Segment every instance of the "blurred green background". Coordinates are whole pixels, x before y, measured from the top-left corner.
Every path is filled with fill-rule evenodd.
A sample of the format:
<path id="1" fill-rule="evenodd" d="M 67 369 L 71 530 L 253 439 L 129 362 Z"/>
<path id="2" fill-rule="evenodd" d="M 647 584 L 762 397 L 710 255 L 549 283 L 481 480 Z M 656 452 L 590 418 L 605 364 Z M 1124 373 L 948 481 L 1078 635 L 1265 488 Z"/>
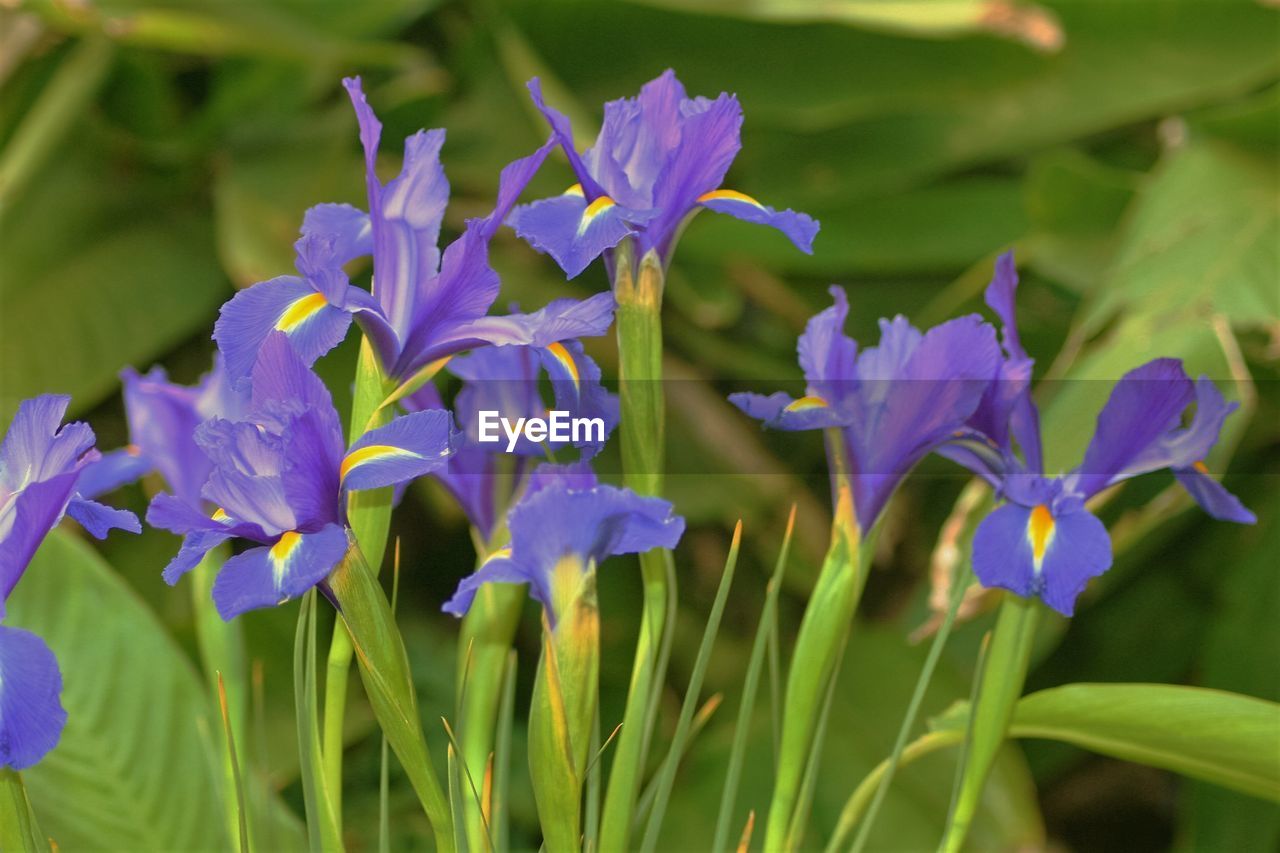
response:
<path id="1" fill-rule="evenodd" d="M 695 741 L 668 811 L 668 849 L 698 849 L 709 842 L 743 669 L 790 504 L 800 513 L 782 609 L 783 638 L 791 637 L 828 533 L 825 464 L 817 435 L 765 435 L 724 402 L 725 393 L 796 378 L 794 340 L 834 280 L 849 289 L 854 337 L 870 341 L 878 317 L 904 312 L 921 326 L 978 309 L 995 253 L 1016 246 L 1024 277 L 1020 303 L 1024 340 L 1037 359 L 1052 468 L 1078 459 L 1110 380 L 1154 355 L 1180 356 L 1244 403 L 1212 464 L 1261 519 L 1248 530 L 1208 521 L 1158 476 L 1130 485 L 1105 508 L 1119 550 L 1116 568 L 1087 591 L 1075 619 L 1044 632 L 1028 689 L 1081 680 L 1187 682 L 1280 700 L 1280 394 L 1280 15 L 1270 2 L 1119 0 L 876 2 L 872 0 L 448 3 L 419 0 L 175 0 L 163 4 L 113 0 L 10 1 L 0 11 L 0 424 L 24 397 L 65 391 L 108 449 L 126 442 L 117 373 L 163 362 L 177 380 L 192 381 L 209 365 L 215 311 L 237 288 L 288 271 L 303 209 L 322 200 L 364 203 L 358 141 L 340 77 L 359 72 L 384 123 L 384 167 L 397 169 L 400 139 L 422 126 L 449 129 L 443 160 L 454 190 L 446 230 L 491 206 L 499 168 L 546 137 L 522 87 L 535 74 L 589 140 L 605 100 L 629 94 L 670 65 L 694 95 L 736 91 L 747 115 L 731 186 L 823 221 L 814 257 L 799 255 L 781 237 L 720 217 L 700 217 L 680 243 L 667 293 L 670 495 L 692 524 L 678 555 L 682 608 L 662 731 L 670 732 L 735 519 L 745 519 L 744 557 L 704 692 L 725 698 Z M 13 622 L 39 628 L 60 655 L 72 719 L 60 748 L 26 777 L 45 830 L 67 849 L 198 847 L 221 832 L 212 709 L 198 673 L 190 588 L 167 588 L 158 577 L 177 541 L 151 531 L 91 549 L 65 533 L 52 538 L 12 601 Z M 1280 843 L 1280 813 L 1270 804 L 1062 746 L 1032 742 L 1008 751 L 971 840 L 977 850 L 1053 844 L 1088 850 L 1268 850 Z M 924 655 L 907 637 L 928 620 L 930 556 L 965 479 L 931 460 L 896 498 L 840 684 L 809 840 L 820 844 L 853 786 L 889 749 Z M 464 520 L 436 487 L 416 485 L 396 517 L 404 553 L 399 608 L 434 744 L 452 696 L 455 625 L 437 609 L 474 558 Z M 275 809 L 279 847 L 299 840 L 291 660 L 296 605 L 243 618 L 253 670 L 251 751 L 281 798 Z M 933 849 L 945 818 L 954 758 L 942 755 L 902 773 L 872 838 L 880 849 Z M 620 717 L 635 629 L 638 572 L 620 559 L 602 572 L 604 730 Z M 353 694 L 346 803 L 348 841 L 355 850 L 376 845 L 380 741 L 363 697 Z M 598 266 L 572 282 L 506 231 L 493 248 L 507 301 L 533 308 L 558 295 L 583 296 L 608 286 Z M 924 710 L 932 715 L 967 693 L 973 658 L 991 615 L 980 612 L 955 633 Z M 767 804 L 772 760 L 767 695 L 762 700 L 735 825 Z M 391 768 L 395 849 L 429 846 L 429 833 L 398 767 Z M 517 750 L 513 838 L 537 843 L 532 801 Z M 355 336 L 319 365 L 341 402 L 349 396 Z M 531 683 L 539 628 L 532 612 L 520 635 L 522 703 Z M 558 156 L 535 181 L 534 195 L 558 192 L 572 181 Z M 590 343 L 608 378 L 616 375 L 612 340 Z M 120 498 L 141 511 L 152 482 Z"/>

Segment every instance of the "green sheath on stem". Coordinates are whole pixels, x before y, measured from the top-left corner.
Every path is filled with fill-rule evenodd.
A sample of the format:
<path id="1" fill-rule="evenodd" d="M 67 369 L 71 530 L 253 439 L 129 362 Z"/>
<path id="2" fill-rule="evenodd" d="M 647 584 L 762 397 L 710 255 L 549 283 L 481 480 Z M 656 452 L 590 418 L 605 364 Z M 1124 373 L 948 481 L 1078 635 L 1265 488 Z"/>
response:
<path id="1" fill-rule="evenodd" d="M 953 853 L 961 848 L 980 800 L 987 779 L 1006 736 L 1015 705 L 1023 689 L 1036 629 L 1041 611 L 1037 601 L 1006 593 L 978 672 L 973 710 L 966 739 L 963 762 L 944 837 L 939 849 Z"/>
<path id="2" fill-rule="evenodd" d="M 664 466 L 665 405 L 662 387 L 662 344 L 661 311 L 664 277 L 662 262 L 653 251 L 645 255 L 636 272 L 633 247 L 628 240 L 615 249 L 614 295 L 617 302 L 616 316 L 619 357 L 622 453 L 625 485 L 642 495 L 661 494 Z M 640 556 L 643 585 L 642 617 L 630 685 L 603 808 L 599 844 L 601 850 L 629 850 L 633 814 L 645 768 L 649 740 L 670 644 L 670 614 L 674 607 L 675 587 L 674 569 L 669 551 L 656 549 Z"/>
<path id="3" fill-rule="evenodd" d="M 343 748 L 343 734 L 349 674 L 353 650 L 348 635 L 339 622 L 333 632 L 326 670 L 323 724 L 322 766 L 334 804 L 335 816 L 341 828 Z M 384 377 L 371 343 L 365 338 L 362 342 L 356 371 L 349 440 L 353 442 L 366 432 L 390 421 L 391 408 L 382 405 L 392 389 L 391 383 Z M 349 525 L 376 575 L 383 559 L 390 523 L 393 489 L 387 488 L 353 493 L 348 500 Z"/>
<path id="4" fill-rule="evenodd" d="M 7 767 L 0 769 L 0 850 L 47 853 L 51 847 L 41 834 L 28 800 L 26 791 L 20 773 Z"/>
<path id="5" fill-rule="evenodd" d="M 449 802 L 438 780 L 421 725 L 407 653 L 386 596 L 357 545 L 353 544 L 344 560 L 332 574 L 328 582 L 356 654 L 367 694 L 383 733 L 399 759 L 431 824 L 438 850 L 454 851 L 453 828 Z"/>

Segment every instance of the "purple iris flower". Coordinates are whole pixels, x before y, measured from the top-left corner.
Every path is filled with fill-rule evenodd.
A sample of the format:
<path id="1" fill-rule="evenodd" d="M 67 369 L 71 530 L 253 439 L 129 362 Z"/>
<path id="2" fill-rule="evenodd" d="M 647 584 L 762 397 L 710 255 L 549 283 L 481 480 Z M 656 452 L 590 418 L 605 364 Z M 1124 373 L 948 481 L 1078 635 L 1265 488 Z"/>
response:
<path id="1" fill-rule="evenodd" d="M 558 603 L 571 599 L 584 575 L 609 556 L 644 552 L 656 548 L 674 548 L 684 532 L 684 519 L 673 514 L 672 503 L 659 498 L 642 497 L 629 490 L 600 484 L 586 461 L 566 466 L 543 465 L 536 469 L 521 500 L 509 511 L 507 519 L 511 537 L 511 546 L 495 551 L 475 573 L 463 579 L 443 610 L 459 617 L 466 614 L 480 585 L 487 582 L 528 583 L 531 596 L 542 603 L 554 628 Z"/>
<path id="2" fill-rule="evenodd" d="M 81 479 L 82 488 L 101 494 L 158 470 L 173 494 L 197 509 L 203 505 L 201 490 L 213 467 L 194 439 L 196 431 L 201 422 L 216 417 L 232 420 L 240 419 L 248 408 L 248 391 L 234 389 L 218 356 L 213 367 L 195 386 L 183 386 L 170 382 L 163 368 L 156 367 L 144 375 L 130 368 L 122 372 L 123 396 L 131 443 L 126 447 L 107 453 L 86 468 Z"/>
<path id="3" fill-rule="evenodd" d="M 139 533 L 140 525 L 134 514 L 97 503 L 84 494 L 81 479 L 87 467 L 100 459 L 92 429 L 85 423 L 62 424 L 70 397 L 55 395 L 44 395 L 22 402 L 0 446 L 0 619 L 5 615 L 5 603 L 46 535 L 67 514 L 100 539 L 113 527 Z M 0 767 L 23 769 L 36 763 L 57 744 L 67 715 L 60 703 L 61 675 L 54 655 L 41 638 L 25 630 L 0 626 Z"/>
<path id="4" fill-rule="evenodd" d="M 835 303 L 811 319 L 798 342 L 799 360 L 807 382 L 806 394 L 798 399 L 781 392 L 766 396 L 749 393 L 732 394 L 730 400 L 746 413 L 770 427 L 787 431 L 838 427 L 851 474 L 854 505 L 861 530 L 868 531 L 873 526 L 893 492 L 915 464 L 952 436 L 976 412 L 1000 359 L 993 328 L 975 314 L 949 321 L 922 333 L 901 316 L 880 321 L 881 338 L 879 346 L 858 351 L 858 344 L 843 332 L 849 308 L 844 290 L 834 285 L 830 290 Z"/>
<path id="5" fill-rule="evenodd" d="M 775 210 L 740 192 L 722 186 L 726 174 L 740 148 L 741 107 L 734 95 L 723 93 L 714 99 L 689 98 L 673 71 L 669 70 L 643 86 L 637 98 L 613 100 L 605 105 L 603 123 L 594 147 L 579 155 L 568 118 L 545 104 L 538 79 L 528 84 L 534 102 L 552 128 L 554 138 L 563 149 L 578 181 L 563 194 L 514 209 L 508 223 L 537 250 L 550 254 L 571 278 L 577 275 L 595 259 L 630 235 L 636 237 L 639 258 L 652 250 L 666 263 L 683 227 L 691 216 L 703 208 L 779 229 L 800 249 L 809 254 L 820 224 L 802 212 Z"/>
<path id="6" fill-rule="evenodd" d="M 259 545 L 227 560 L 213 585 L 213 597 L 221 616 L 228 620 L 245 611 L 280 604 L 323 582 L 349 549 L 345 497 L 350 491 L 391 486 L 434 471 L 446 462 L 455 438 L 450 414 L 443 411 L 425 411 L 403 416 L 362 436 L 347 450 L 337 414 L 327 389 L 299 356 L 284 334 L 277 331 L 266 338 L 251 375 L 251 397 L 247 413 L 239 419 L 214 418 L 199 425 L 194 440 L 210 461 L 211 471 L 200 492 L 204 500 L 216 507 L 211 516 L 179 497 L 162 493 L 153 499 L 146 518 L 150 524 L 185 536 L 182 547 L 163 573 L 170 585 L 196 565 L 210 549 L 229 539 L 246 539 Z"/>
<path id="7" fill-rule="evenodd" d="M 508 346 L 479 349 L 451 361 L 447 370 L 464 381 L 454 401 L 455 416 L 462 429 L 462 440 L 448 464 L 433 474 L 453 495 L 470 520 L 486 539 L 492 535 L 498 515 L 504 511 L 520 488 L 531 460 L 575 446 L 585 460 L 599 452 L 619 422 L 619 401 L 601 385 L 601 370 L 576 339 L 539 347 Z M 584 432 L 576 441 L 534 443 L 522 434 L 511 453 L 514 461 L 509 470 L 502 472 L 500 458 L 507 453 L 507 435 L 503 434 L 499 443 L 480 442 L 479 421 L 481 411 L 497 412 L 514 424 L 518 418 L 545 417 L 549 411 L 538 383 L 544 371 L 550 380 L 555 409 L 575 418 L 600 419 L 604 433 Z M 442 407 L 436 387 L 428 384 L 405 400 L 407 410 Z"/>
<path id="8" fill-rule="evenodd" d="M 374 171 L 382 126 L 365 99 L 359 77 L 344 80 L 356 112 L 365 154 L 369 212 L 344 204 L 321 204 L 307 211 L 295 250 L 297 275 L 276 277 L 243 290 L 224 306 L 213 331 L 232 380 L 240 383 L 250 374 L 263 341 L 275 330 L 286 333 L 308 366 L 343 340 L 354 317 L 368 335 L 388 376 L 404 381 L 443 357 L 486 344 L 530 344 L 603 333 L 596 325 L 613 308 L 609 298 L 558 302 L 556 311 L 496 318 L 485 316 L 498 294 L 500 281 L 488 260 L 488 245 L 550 149 L 551 143 L 502 170 L 496 207 L 487 217 L 468 220 L 464 233 L 440 253 L 437 246 L 450 188 L 438 157 L 444 141 L 444 130 L 420 131 L 406 140 L 402 173 L 384 186 Z M 373 294 L 351 284 L 342 265 L 372 254 L 374 278 Z"/>
<path id="9" fill-rule="evenodd" d="M 1070 617 L 1076 600 L 1090 579 L 1107 571 L 1112 561 L 1111 543 L 1105 525 L 1085 508 L 1085 502 L 1109 487 L 1135 476 L 1167 468 L 1213 518 L 1251 524 L 1256 517 L 1210 475 L 1203 460 L 1216 442 L 1226 417 L 1235 409 L 1206 377 L 1192 383 L 1178 359 L 1156 359 L 1127 373 L 1117 383 L 1097 419 L 1095 432 L 1079 467 L 1059 477 L 1045 476 L 1038 413 L 1029 392 L 1030 361 L 1018 338 L 1014 300 L 1018 281 L 1012 252 L 999 258 L 985 301 L 1002 319 L 1005 357 L 978 413 L 941 452 L 988 480 L 1006 502 L 980 523 L 973 544 L 973 568 L 984 586 L 1004 588 L 1023 596 L 1037 595 L 1056 611 Z M 1193 401 L 1196 413 L 1185 427 L 1183 415 Z"/>

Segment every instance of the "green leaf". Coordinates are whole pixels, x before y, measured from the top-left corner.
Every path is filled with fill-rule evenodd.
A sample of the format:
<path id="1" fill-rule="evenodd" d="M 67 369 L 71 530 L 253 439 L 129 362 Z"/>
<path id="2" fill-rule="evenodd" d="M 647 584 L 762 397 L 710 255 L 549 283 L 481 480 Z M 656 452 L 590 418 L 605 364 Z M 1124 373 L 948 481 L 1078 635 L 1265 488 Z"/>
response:
<path id="1" fill-rule="evenodd" d="M 1010 734 L 1020 738 L 1043 738 L 1070 743 L 1101 754 L 1168 770 L 1280 803 L 1280 704 L 1235 693 L 1195 687 L 1153 684 L 1095 684 L 1081 683 L 1048 689 L 1023 697 L 1015 707 Z M 966 725 L 967 709 L 961 706 L 948 713 L 940 726 L 940 731 Z"/>
<path id="2" fill-rule="evenodd" d="M 203 216 L 172 211 L 138 220 L 64 254 L 47 269 L 15 269 L 5 260 L 0 289 L 0 418 L 7 421 L 21 399 L 52 391 L 71 394 L 79 410 L 102 399 L 117 386 L 117 372 L 126 365 L 149 366 L 149 362 L 207 324 L 229 291 L 212 250 L 209 220 Z M 6 227 L 5 246 L 20 238 L 17 227 Z"/>
<path id="3" fill-rule="evenodd" d="M 1204 141 L 1172 151 L 1146 182 L 1109 276 L 1099 284 L 1081 319 L 1086 333 L 1097 331 L 1122 308 L 1134 308 L 1147 315 L 1186 309 L 1223 313 L 1236 324 L 1264 325 L 1280 318 L 1280 245 L 1275 238 L 1280 225 L 1280 176 L 1274 158 L 1259 158 L 1224 143 Z"/>
<path id="4" fill-rule="evenodd" d="M 225 849 L 228 845 L 218 780 L 222 771 L 216 741 L 219 724 L 201 679 L 155 618 L 89 546 L 60 531 L 53 531 L 41 547 L 10 600 L 7 623 L 37 632 L 56 653 L 62 673 L 68 722 L 59 745 L 40 763 L 23 774 L 44 831 L 64 849 Z M 282 850 L 302 847 L 296 832 L 286 840 L 279 833 L 284 824 L 274 827 Z"/>

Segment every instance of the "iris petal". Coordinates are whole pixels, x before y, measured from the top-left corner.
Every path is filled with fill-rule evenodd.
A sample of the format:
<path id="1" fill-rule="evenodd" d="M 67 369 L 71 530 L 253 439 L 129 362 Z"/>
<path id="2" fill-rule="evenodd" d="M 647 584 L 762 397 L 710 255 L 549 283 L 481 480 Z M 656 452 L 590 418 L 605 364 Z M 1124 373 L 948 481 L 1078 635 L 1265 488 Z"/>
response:
<path id="1" fill-rule="evenodd" d="M 68 716 L 60 701 L 62 681 L 55 656 L 41 638 L 25 630 L 0 626 L 0 747 L 0 766 L 20 770 L 34 765 L 56 746 Z"/>
<path id="2" fill-rule="evenodd" d="M 273 546 L 252 549 L 227 560 L 213 584 L 213 598 L 220 615 L 226 621 L 246 611 L 277 605 L 300 595 L 325 579 L 346 553 L 348 546 L 347 533 L 340 525 L 330 524 L 313 533 L 286 532 Z"/>

